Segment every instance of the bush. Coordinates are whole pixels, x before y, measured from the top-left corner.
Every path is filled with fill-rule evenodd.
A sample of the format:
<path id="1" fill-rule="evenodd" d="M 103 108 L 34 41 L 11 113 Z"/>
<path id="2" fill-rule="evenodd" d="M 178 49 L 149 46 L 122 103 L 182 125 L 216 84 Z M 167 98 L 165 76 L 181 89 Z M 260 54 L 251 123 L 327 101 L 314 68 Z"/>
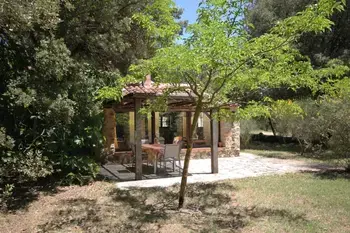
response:
<path id="1" fill-rule="evenodd" d="M 91 158 L 87 156 L 75 156 L 63 155 L 60 160 L 58 164 L 57 170 L 62 177 L 62 183 L 67 185 L 76 184 L 83 185 L 89 182 L 96 177 L 99 171 L 99 165 Z"/>
<path id="2" fill-rule="evenodd" d="M 14 185 L 12 184 L 7 184 L 3 187 L 4 188 L 0 187 L 0 211 L 6 211 L 8 207 L 8 204 L 11 200 L 13 192 Z"/>
<path id="3" fill-rule="evenodd" d="M 331 150 L 334 152 L 333 158 L 338 160 L 346 166 L 350 167 L 350 102 L 348 98 L 328 98 L 324 97 L 317 100 L 308 100 L 298 101 L 299 106 L 303 109 L 304 113 L 301 115 L 286 114 L 274 120 L 277 128 L 280 132 L 292 134 L 292 136 L 297 138 L 301 146 L 301 154 L 307 151 L 313 153 L 318 156 L 323 156 L 325 150 Z"/>
<path id="4" fill-rule="evenodd" d="M 242 148 L 247 148 L 251 140 L 251 132 L 258 129 L 258 126 L 256 121 L 254 120 L 241 120 L 240 123 L 240 144 Z"/>

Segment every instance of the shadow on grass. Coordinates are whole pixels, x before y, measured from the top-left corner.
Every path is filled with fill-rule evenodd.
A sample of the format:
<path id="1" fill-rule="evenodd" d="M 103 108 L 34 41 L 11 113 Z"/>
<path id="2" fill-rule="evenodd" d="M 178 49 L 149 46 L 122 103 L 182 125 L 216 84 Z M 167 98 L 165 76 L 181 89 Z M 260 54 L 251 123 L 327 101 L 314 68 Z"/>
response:
<path id="1" fill-rule="evenodd" d="M 342 169 L 326 169 L 328 170 L 323 170 L 318 172 L 314 171 L 306 171 L 302 172 L 305 173 L 312 174 L 315 178 L 324 179 L 336 180 L 337 179 L 345 179 L 350 180 L 350 172 Z"/>
<path id="2" fill-rule="evenodd" d="M 167 188 L 136 188 L 125 190 L 113 189 L 108 194 L 97 199 L 73 199 L 62 201 L 60 208 L 53 212 L 52 220 L 40 226 L 40 228 L 43 232 L 60 231 L 65 232 L 73 229 L 85 232 L 156 232 L 162 229 L 171 232 L 204 232 L 227 231 L 238 231 L 246 226 L 251 221 L 264 217 L 272 217 L 283 218 L 291 222 L 303 222 L 307 221 L 303 215 L 299 215 L 283 209 L 276 209 L 264 208 L 256 206 L 245 207 L 238 204 L 235 198 L 236 187 L 227 183 L 209 183 L 207 184 L 195 184 L 188 187 L 186 203 L 186 209 L 178 210 L 177 205 L 178 192 L 179 186 L 174 186 Z M 177 227 L 176 231 L 174 228 L 175 224 Z"/>
<path id="3" fill-rule="evenodd" d="M 2 205 L 0 209 L 5 212 L 11 212 L 19 210 L 26 209 L 30 203 L 38 199 L 40 193 L 46 195 L 53 195 L 58 193 L 57 187 L 58 183 L 49 178 L 50 179 L 42 179 L 35 182 L 28 182 L 24 183 L 16 184 L 12 191 L 12 195 L 4 202 L 0 203 Z"/>

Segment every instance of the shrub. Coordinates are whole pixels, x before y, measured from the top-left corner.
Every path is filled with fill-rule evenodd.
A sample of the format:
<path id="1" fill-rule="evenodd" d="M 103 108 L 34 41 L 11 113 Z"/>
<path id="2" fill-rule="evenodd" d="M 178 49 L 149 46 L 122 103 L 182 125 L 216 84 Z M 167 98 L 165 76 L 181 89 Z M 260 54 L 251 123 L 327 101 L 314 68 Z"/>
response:
<path id="1" fill-rule="evenodd" d="M 240 123 L 240 144 L 242 148 L 247 148 L 251 140 L 251 132 L 254 130 L 258 129 L 258 126 L 255 120 L 241 120 Z"/>
<path id="2" fill-rule="evenodd" d="M 285 114 L 277 119 L 274 119 L 276 123 L 276 127 L 280 132 L 289 133 L 298 139 L 301 146 L 301 153 L 308 151 L 313 153 L 318 156 L 324 156 L 324 150 L 331 150 L 334 152 L 333 158 L 338 160 L 342 163 L 349 167 L 350 163 L 350 102 L 348 98 L 328 98 L 324 97 L 317 100 L 307 99 L 309 100 L 298 101 L 298 103 L 304 112 L 302 115 Z"/>

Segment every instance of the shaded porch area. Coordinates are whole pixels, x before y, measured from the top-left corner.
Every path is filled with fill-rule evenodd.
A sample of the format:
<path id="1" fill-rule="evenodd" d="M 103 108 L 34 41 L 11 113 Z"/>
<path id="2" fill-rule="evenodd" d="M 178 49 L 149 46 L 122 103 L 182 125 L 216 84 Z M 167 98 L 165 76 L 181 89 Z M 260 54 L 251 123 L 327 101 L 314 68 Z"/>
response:
<path id="1" fill-rule="evenodd" d="M 161 137 L 159 135 L 160 131 L 170 125 L 171 119 L 166 115 L 162 115 L 162 117 L 157 119 L 156 112 L 152 112 L 149 118 L 141 114 L 141 109 L 147 106 L 151 100 L 163 95 L 170 86 L 166 84 L 153 85 L 152 78 L 148 75 L 143 83 L 134 84 L 126 86 L 123 91 L 123 98 L 119 101 L 110 101 L 105 103 L 104 108 L 105 118 L 104 122 L 105 150 L 111 155 L 115 155 L 115 151 L 120 152 L 126 148 L 132 148 L 131 156 L 133 157 L 134 167 L 128 166 L 123 162 L 118 166 L 106 168 L 105 171 L 116 178 L 127 179 L 133 175 L 136 180 L 151 178 L 156 178 L 155 168 L 153 174 L 147 174 L 148 166 L 145 167 L 143 155 L 143 144 L 154 145 L 159 143 Z M 196 106 L 193 96 L 188 94 L 188 92 L 178 92 L 167 95 L 167 99 L 168 113 L 175 113 L 179 112 L 183 114 L 181 118 L 183 119 L 180 129 L 182 130 L 181 134 L 177 132 L 164 140 L 166 149 L 168 144 L 169 146 L 173 136 L 181 136 L 185 148 L 189 147 L 197 146 L 210 148 L 210 152 L 201 148 L 204 153 L 209 153 L 211 160 L 211 166 L 208 172 L 214 173 L 218 173 L 218 160 L 219 146 L 222 146 L 220 130 L 222 124 L 213 117 L 220 108 L 228 108 L 233 111 L 238 105 L 219 106 L 214 108 L 202 109 L 202 115 L 205 114 L 207 120 L 205 124 L 203 116 L 199 122 L 194 128 L 196 130 L 191 134 L 193 117 Z M 129 119 L 130 127 L 128 140 L 124 137 L 124 148 L 120 147 L 116 126 L 116 113 L 129 113 Z M 232 127 L 229 127 L 228 134 L 223 136 L 231 141 L 237 141 L 237 134 L 234 134 L 236 139 L 232 140 Z M 230 147 L 235 154 L 239 155 L 239 147 Z M 157 156 L 153 162 L 153 168 L 158 167 L 154 164 L 159 160 Z M 238 145 L 239 146 L 239 131 L 238 133 Z M 179 121 L 174 123 L 179 126 Z M 178 170 L 176 174 L 181 174 Z M 165 153 L 162 157 L 166 158 Z M 178 168 L 181 169 L 180 163 Z"/>
<path id="2" fill-rule="evenodd" d="M 131 156 L 132 151 L 122 151 L 115 153 L 121 155 L 115 157 L 115 160 L 111 159 L 107 164 L 102 165 L 101 169 L 100 174 L 104 178 L 121 182 L 135 180 L 135 172 L 136 170 L 134 164 L 128 163 L 122 164 L 120 159 L 123 155 L 126 156 Z M 168 163 L 166 166 L 166 171 L 164 167 L 157 167 L 157 171 L 158 172 L 154 173 L 154 168 L 152 163 L 150 162 L 143 161 L 142 166 L 142 179 L 153 179 L 166 178 L 177 177 L 181 176 L 183 161 L 186 152 L 186 148 L 182 148 L 180 155 L 181 159 L 181 165 L 176 161 L 175 171 L 172 170 L 172 164 Z M 200 159 L 202 160 L 211 158 L 211 147 L 202 147 L 200 148 L 193 148 L 192 153 L 192 161 L 190 162 Z M 219 146 L 218 151 L 219 157 L 225 153 L 225 148 Z M 204 174 L 211 174 L 210 168 L 206 169 L 208 170 L 203 171 Z M 191 176 L 191 174 L 188 175 Z"/>

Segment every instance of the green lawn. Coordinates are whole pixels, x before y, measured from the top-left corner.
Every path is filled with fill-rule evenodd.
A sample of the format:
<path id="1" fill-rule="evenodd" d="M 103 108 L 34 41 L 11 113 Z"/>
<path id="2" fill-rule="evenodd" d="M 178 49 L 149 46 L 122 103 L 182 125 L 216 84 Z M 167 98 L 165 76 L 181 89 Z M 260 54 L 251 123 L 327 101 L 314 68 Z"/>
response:
<path id="1" fill-rule="evenodd" d="M 287 159 L 306 159 L 305 157 L 301 157 L 300 154 L 300 153 L 292 151 L 286 151 L 282 150 L 278 151 L 279 150 L 273 150 L 255 149 L 245 149 L 240 151 L 250 153 L 261 156 L 270 158 Z"/>
<path id="2" fill-rule="evenodd" d="M 344 232 L 350 232 L 350 175 L 338 174 L 315 174 L 306 173 L 278 176 L 269 176 L 236 180 L 206 184 L 189 185 L 186 209 L 180 211 L 176 210 L 178 187 L 124 190 L 116 190 L 113 184 L 105 182 L 96 182 L 89 186 L 64 188 L 56 194 L 41 196 L 29 206 L 27 210 L 12 214 L 2 215 L 0 219 L 1 232 L 13 231 L 18 232 L 25 229 L 29 232 L 35 232 L 39 230 L 43 232 L 179 232 Z"/>
<path id="3" fill-rule="evenodd" d="M 247 149 L 241 150 L 241 152 L 251 153 L 257 155 L 264 157 L 271 158 L 284 159 L 301 160 L 307 162 L 323 164 L 333 166 L 344 166 L 346 161 L 340 158 L 336 158 L 336 157 L 333 152 L 329 151 L 323 152 L 323 154 L 321 155 L 314 154 L 310 153 L 307 153 L 302 156 L 298 150 L 298 148 L 292 147 L 285 147 L 281 146 L 280 148 L 272 147 L 266 147 Z"/>

